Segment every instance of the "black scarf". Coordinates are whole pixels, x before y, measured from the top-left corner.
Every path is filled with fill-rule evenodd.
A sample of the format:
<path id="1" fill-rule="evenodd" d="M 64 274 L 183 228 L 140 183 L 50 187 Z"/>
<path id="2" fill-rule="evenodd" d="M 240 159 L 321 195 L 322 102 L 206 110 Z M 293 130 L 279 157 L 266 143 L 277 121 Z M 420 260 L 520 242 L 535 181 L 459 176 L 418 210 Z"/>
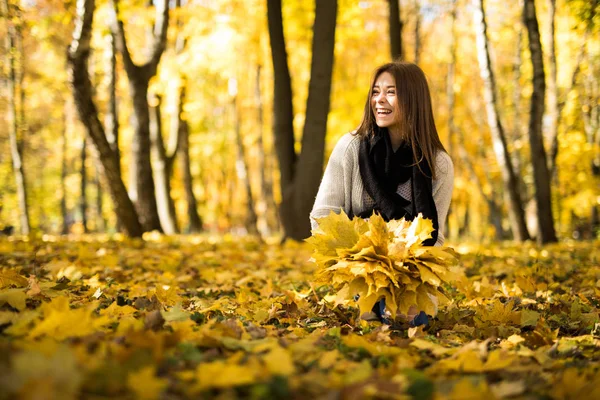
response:
<path id="1" fill-rule="evenodd" d="M 371 138 L 362 138 L 359 153 L 359 168 L 364 187 L 375 203 L 374 210 L 370 210 L 361 213 L 359 217 L 368 218 L 375 211 L 382 215 L 385 221 L 404 218 L 412 221 L 417 214 L 422 213 L 423 217 L 433 220 L 433 227 L 432 238 L 425 241 L 423 245 L 434 245 L 437 240 L 438 232 L 438 223 L 437 212 L 432 193 L 432 185 L 431 170 L 425 159 L 420 162 L 422 171 L 416 163 L 416 158 L 410 146 L 406 144 L 394 152 L 387 129 L 377 129 L 376 134 Z M 407 181 L 411 177 L 412 193 L 412 199 L 406 199 L 397 193 L 398 185 Z"/>

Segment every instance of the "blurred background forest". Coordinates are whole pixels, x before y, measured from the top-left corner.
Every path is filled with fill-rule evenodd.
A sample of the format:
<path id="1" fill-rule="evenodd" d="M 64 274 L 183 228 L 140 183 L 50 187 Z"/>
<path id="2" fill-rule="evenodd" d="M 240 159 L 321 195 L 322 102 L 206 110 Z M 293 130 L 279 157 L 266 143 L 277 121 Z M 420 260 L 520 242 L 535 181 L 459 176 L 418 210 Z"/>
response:
<path id="1" fill-rule="evenodd" d="M 590 239 L 600 235 L 600 0 L 315 0 L 120 0 L 2 0 L 0 32 L 2 43 L 0 105 L 0 226 L 5 234 L 119 232 L 139 237 L 143 231 L 245 233 L 300 239 L 309 235 L 308 217 L 326 160 L 339 137 L 359 126 L 373 68 L 396 57 L 419 63 L 429 78 L 438 131 L 455 164 L 455 186 L 446 232 L 450 242 L 534 238 L 543 243 L 565 238 Z"/>

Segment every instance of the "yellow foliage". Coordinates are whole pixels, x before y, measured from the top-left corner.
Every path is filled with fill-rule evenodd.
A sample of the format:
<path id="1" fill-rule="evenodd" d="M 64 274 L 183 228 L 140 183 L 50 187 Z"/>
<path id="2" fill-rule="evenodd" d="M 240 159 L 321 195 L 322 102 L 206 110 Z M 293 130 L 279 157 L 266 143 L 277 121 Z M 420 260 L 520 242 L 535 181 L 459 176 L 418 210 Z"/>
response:
<path id="1" fill-rule="evenodd" d="M 77 398 L 90 394 L 102 397 L 162 398 L 166 396 L 235 398 L 322 397 L 334 392 L 342 396 L 447 399 L 543 396 L 558 398 L 596 398 L 597 374 L 595 362 L 600 356 L 597 297 L 598 265 L 594 244 L 572 244 L 543 248 L 516 246 L 461 247 L 461 262 L 470 272 L 468 277 L 452 264 L 457 256 L 448 248 L 422 247 L 426 223 L 409 235 L 410 221 L 395 221 L 385 224 L 376 219 L 352 222 L 356 240 L 349 248 L 337 249 L 325 268 L 310 261 L 310 247 L 303 244 L 271 245 L 254 242 L 179 238 L 140 247 L 139 242 L 125 241 L 113 246 L 105 243 L 60 241 L 43 244 L 47 264 L 73 253 L 69 260 L 83 274 L 72 282 L 53 274 L 32 274 L 41 266 L 28 263 L 29 286 L 11 284 L 0 290 L 0 346 L 6 350 L 0 380 L 7 398 Z M 358 320 L 353 307 L 328 307 L 324 300 L 349 305 L 357 293 L 359 308 L 368 309 L 379 296 L 385 298 L 388 306 L 414 314 L 417 303 L 426 313 L 437 314 L 427 327 L 410 328 L 400 321 L 390 326 Z M 168 265 L 174 259 L 173 248 L 178 250 L 181 267 L 164 272 L 159 266 L 164 256 Z M 333 275 L 330 284 L 318 287 L 311 282 L 316 271 Z M 106 269 L 93 255 L 121 260 L 121 264 Z M 519 276 L 537 289 L 519 292 L 514 289 Z M 348 228 L 342 217 L 332 226 Z M 465 293 L 451 289 L 457 281 Z M 441 295 L 440 284 L 450 289 Z M 37 285 L 40 292 L 26 293 Z"/>
<path id="2" fill-rule="evenodd" d="M 5 288 L 10 286 L 21 287 L 26 287 L 28 284 L 28 280 L 23 276 L 19 274 L 17 270 L 11 269 L 2 269 L 0 272 L 0 289 Z"/>
<path id="3" fill-rule="evenodd" d="M 34 338 L 44 335 L 51 337 L 57 340 L 63 340 L 69 337 L 85 336 L 100 330 L 101 327 L 109 322 L 108 317 L 93 317 L 93 311 L 88 308 L 70 309 L 68 297 L 61 296 L 54 299 L 49 303 L 42 305 L 43 318 L 29 333 L 29 337 Z"/>
<path id="4" fill-rule="evenodd" d="M 135 372 L 130 373 L 127 378 L 127 384 L 130 390 L 132 390 L 135 394 L 136 398 L 143 400 L 154 400 L 160 397 L 161 393 L 168 385 L 168 380 L 164 378 L 160 378 L 156 377 L 156 368 L 152 365 L 141 368 L 141 369 Z"/>
<path id="5" fill-rule="evenodd" d="M 21 289 L 4 289 L 0 291 L 0 305 L 7 303 L 11 306 L 19 311 L 23 311 L 25 309 L 27 296 L 25 292 Z"/>
<path id="6" fill-rule="evenodd" d="M 462 276 L 457 259 L 451 249 L 423 246 L 423 242 L 432 236 L 433 226 L 431 220 L 424 219 L 420 213 L 411 223 L 404 220 L 385 222 L 381 216 L 374 214 L 370 217 L 368 223 L 356 216 L 352 221 L 342 212 L 338 214 L 332 212 L 329 216 L 318 219 L 319 227 L 307 241 L 314 247 L 313 258 L 320 268 L 317 274 L 317 283 L 333 286 L 337 293 L 333 304 L 352 304 L 355 300 L 361 314 L 370 310 L 379 299 L 386 298 L 386 308 L 395 316 L 397 312 L 405 314 L 414 306 L 430 315 L 436 316 L 439 304 L 446 304 L 448 300 L 439 287 L 444 283 L 450 283 Z"/>

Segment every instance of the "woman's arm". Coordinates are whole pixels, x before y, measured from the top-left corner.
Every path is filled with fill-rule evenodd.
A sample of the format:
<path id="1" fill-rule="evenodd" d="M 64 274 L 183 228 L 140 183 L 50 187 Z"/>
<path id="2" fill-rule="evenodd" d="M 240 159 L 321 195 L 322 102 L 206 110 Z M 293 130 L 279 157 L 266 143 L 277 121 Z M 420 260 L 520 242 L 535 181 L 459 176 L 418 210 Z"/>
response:
<path id="1" fill-rule="evenodd" d="M 348 158 L 349 154 L 348 150 L 352 141 L 356 137 L 350 134 L 345 134 L 338 142 L 334 148 L 326 167 L 312 210 L 310 214 L 311 226 L 313 230 L 318 227 L 317 219 L 329 215 L 331 211 L 339 213 L 341 208 L 348 214 L 351 204 L 347 204 L 346 197 L 347 188 L 345 186 L 351 184 L 351 173 L 350 168 L 351 162 Z"/>
<path id="2" fill-rule="evenodd" d="M 438 238 L 435 244 L 437 246 L 443 245 L 445 238 L 443 233 L 445 228 L 445 224 L 452 196 L 454 180 L 454 172 L 453 163 L 449 155 L 443 151 L 439 151 L 436 157 L 436 164 L 435 168 L 436 175 L 436 179 L 432 181 L 432 194 L 436 207 L 438 218 L 439 231 L 438 232 Z"/>

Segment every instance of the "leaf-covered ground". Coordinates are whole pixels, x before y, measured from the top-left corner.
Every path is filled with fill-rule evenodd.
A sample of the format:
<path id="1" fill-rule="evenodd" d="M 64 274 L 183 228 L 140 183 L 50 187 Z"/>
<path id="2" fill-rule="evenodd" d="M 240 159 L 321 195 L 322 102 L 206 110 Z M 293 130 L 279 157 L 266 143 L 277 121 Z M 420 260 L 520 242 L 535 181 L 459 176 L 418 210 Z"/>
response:
<path id="1" fill-rule="evenodd" d="M 194 398 L 311 399 L 413 398 L 422 399 L 512 398 L 519 399 L 600 399 L 600 250 L 600 243 L 570 243 L 540 248 L 530 245 L 458 246 L 468 283 L 445 288 L 453 303 L 442 308 L 426 330 L 410 330 L 401 321 L 389 326 L 357 320 L 358 310 L 352 306 L 334 308 L 324 300 L 329 288 L 312 285 L 316 267 L 306 244 L 263 245 L 249 239 L 194 237 L 140 241 L 103 241 L 95 237 L 86 240 L 0 241 L 0 398 L 61 399 L 81 398 L 166 399 Z"/>

